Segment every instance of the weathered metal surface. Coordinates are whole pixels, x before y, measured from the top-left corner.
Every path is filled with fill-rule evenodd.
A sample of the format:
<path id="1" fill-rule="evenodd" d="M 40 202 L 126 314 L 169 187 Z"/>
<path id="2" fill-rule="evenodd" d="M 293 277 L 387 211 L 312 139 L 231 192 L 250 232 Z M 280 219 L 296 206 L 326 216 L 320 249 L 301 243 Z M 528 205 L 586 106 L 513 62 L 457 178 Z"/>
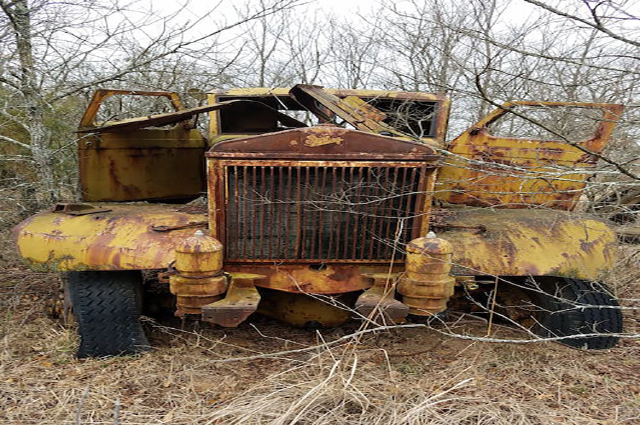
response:
<path id="1" fill-rule="evenodd" d="M 291 96 L 308 110 L 320 117 L 327 122 L 332 121 L 331 112 L 352 125 L 359 130 L 375 133 L 387 133 L 394 136 L 409 137 L 381 121 L 388 117 L 376 108 L 368 104 L 363 100 L 356 96 L 352 96 L 348 97 L 343 100 L 336 96 L 326 91 L 320 86 L 299 84 L 293 87 L 290 92 Z"/>
<path id="2" fill-rule="evenodd" d="M 361 105 L 361 101 L 354 101 L 355 98 L 370 104 L 380 100 L 385 101 L 391 100 L 399 102 L 433 102 L 436 106 L 433 134 L 421 137 L 422 141 L 440 146 L 444 144 L 450 106 L 450 101 L 445 95 L 427 93 L 372 90 L 323 89 L 324 93 L 344 99 L 349 98 L 346 102 L 353 107 L 356 103 Z M 301 109 L 300 105 L 293 103 L 290 94 L 291 88 L 246 88 L 242 89 L 232 89 L 210 93 L 208 99 L 210 104 L 231 99 L 254 99 L 261 101 L 277 99 L 277 104 L 284 105 L 291 109 L 296 110 Z M 244 137 L 248 134 L 227 134 L 221 127 L 220 112 L 215 111 L 210 114 L 210 130 L 209 137 L 214 143 L 229 138 Z M 364 107 L 359 110 L 368 120 L 380 117 L 379 113 L 373 113 L 370 108 Z"/>
<path id="3" fill-rule="evenodd" d="M 199 195 L 208 179 L 209 213 L 189 213 L 184 206 L 137 204 L 118 205 L 60 206 L 61 213 L 40 213 L 16 228 L 19 252 L 34 267 L 55 270 L 169 270 L 165 278 L 178 298 L 178 315 L 201 313 L 204 320 L 224 326 L 237 326 L 258 308 L 261 297 L 256 287 L 288 293 L 264 305 L 264 310 L 300 325 L 316 322 L 327 325 L 345 320 L 345 312 L 304 294 L 331 295 L 322 299 L 330 302 L 365 289 L 355 305 L 364 316 L 379 308 L 390 322 L 404 319 L 410 306 L 414 314 L 433 314 L 443 310 L 454 284 L 448 270 L 464 276 L 554 275 L 593 279 L 613 266 L 616 236 L 604 223 L 591 218 L 544 210 L 452 209 L 433 223 L 438 235 L 454 244 L 453 260 L 446 244 L 421 239 L 405 246 L 407 240 L 427 233 L 439 153 L 428 144 L 370 133 L 389 130 L 381 124 L 387 115 L 365 102 L 380 97 L 435 101 L 438 106 L 435 135 L 422 140 L 443 141 L 449 102 L 442 96 L 408 93 L 322 90 L 326 110 L 339 105 L 352 123 L 368 131 L 348 130 L 329 125 L 278 131 L 218 143 L 207 153 L 208 175 L 203 170 L 206 141 L 186 124 L 169 129 L 145 129 L 141 127 L 178 123 L 198 113 L 212 112 L 212 134 L 220 136 L 217 118 L 222 108 L 252 105 L 294 128 L 302 124 L 266 106 L 238 99 L 185 111 L 175 93 L 150 92 L 143 95 L 167 96 L 179 112 L 97 126 L 94 118 L 100 103 L 106 96 L 129 92 L 100 92 L 83 118 L 82 129 L 99 133 L 80 139 L 80 165 L 84 198 L 92 201 L 183 198 Z M 499 109 L 453 142 L 453 154 L 485 162 L 482 169 L 465 171 L 446 165 L 439 190 L 455 190 L 440 198 L 453 203 L 493 205 L 515 202 L 516 191 L 523 205 L 546 205 L 569 208 L 582 183 L 569 180 L 583 177 L 582 169 L 540 189 L 543 180 L 529 178 L 552 166 L 589 167 L 594 159 L 560 142 L 493 138 L 486 128 L 506 111 Z M 595 136 L 583 144 L 593 152 L 600 152 L 622 108 L 617 105 L 590 105 L 605 110 L 604 120 Z M 287 89 L 224 92 L 211 97 L 215 102 L 222 96 L 258 98 L 272 95 L 291 103 Z M 204 227 L 209 222 L 212 236 L 224 242 L 227 252 L 223 261 L 221 244 L 184 243 L 197 227 Z M 410 258 L 398 289 L 407 303 L 396 301 L 387 275 L 402 272 L 405 248 Z M 501 165 L 520 166 L 522 174 L 504 174 Z M 293 247 L 286 256 L 272 254 L 288 242 Z M 327 199 L 343 201 L 341 208 L 327 208 Z M 389 217 L 406 228 L 394 227 L 379 217 Z M 524 102 L 517 105 L 584 105 Z M 384 204 L 375 200 L 396 197 L 401 201 Z M 229 287 L 221 270 L 234 275 Z M 377 247 L 371 240 L 381 241 L 389 247 Z M 230 220 L 234 214 L 247 216 L 240 220 Z M 496 186 L 505 193 L 490 193 Z M 387 249 L 383 258 L 375 253 Z"/>
<path id="4" fill-rule="evenodd" d="M 215 144 L 207 154 L 209 158 L 224 157 L 274 159 L 338 159 L 346 161 L 351 160 L 417 161 L 434 162 L 441 158 L 433 148 L 423 143 L 378 135 L 361 131 L 346 129 L 330 125 L 321 125 L 300 129 L 294 129 L 224 141 Z"/>
<path id="5" fill-rule="evenodd" d="M 190 228 L 198 228 L 202 227 L 203 228 L 208 226 L 208 221 L 201 221 L 199 222 L 190 222 L 184 225 L 168 226 L 164 225 L 160 226 L 151 226 L 152 230 L 159 232 L 167 232 L 176 230 L 180 230 Z M 181 208 L 180 211 L 184 211 Z"/>
<path id="6" fill-rule="evenodd" d="M 320 126 L 222 142 L 213 146 L 208 153 L 210 222 L 215 224 L 212 235 L 225 243 L 227 262 L 257 262 L 313 263 L 324 262 L 385 263 L 394 257 L 394 250 L 424 230 L 423 213 L 432 204 L 425 191 L 432 182 L 433 169 L 424 162 L 438 160 L 434 148 L 424 144 L 329 126 Z M 318 143 L 318 140 L 336 140 L 330 143 Z"/>
<path id="7" fill-rule="evenodd" d="M 194 230 L 189 228 L 170 232 L 155 232 L 151 227 L 160 225 L 171 226 L 184 225 L 191 222 L 207 220 L 204 214 L 190 214 L 178 211 L 179 207 L 175 205 L 141 204 L 99 204 L 112 211 L 95 214 L 78 216 L 49 212 L 44 212 L 33 216 L 23 222 L 15 228 L 18 249 L 21 256 L 35 268 L 60 271 L 79 270 L 128 270 L 165 269 L 175 258 L 174 248 L 187 237 L 193 235 Z"/>
<path id="8" fill-rule="evenodd" d="M 213 233 L 226 247 L 226 262 L 294 262 L 317 263 L 327 262 L 387 263 L 404 243 L 421 235 L 424 206 L 428 204 L 423 188 L 426 177 L 434 172 L 418 164 L 409 162 L 392 164 L 385 163 L 306 161 L 243 161 L 221 160 L 211 172 L 219 184 L 209 188 L 215 202 L 224 208 L 212 208 L 211 221 L 217 223 Z M 215 194 L 226 194 L 223 200 Z"/>
<path id="9" fill-rule="evenodd" d="M 119 201 L 130 201 L 152 199 L 176 199 L 194 197 L 205 190 L 204 154 L 206 149 L 206 141 L 196 129 L 189 130 L 179 126 L 169 129 L 144 129 L 123 133 L 108 133 L 79 139 L 79 163 L 81 188 L 83 200 L 90 202 Z M 177 172 L 181 178 L 175 178 Z"/>
<path id="10" fill-rule="evenodd" d="M 190 119 L 199 114 L 231 108 L 240 104 L 248 104 L 255 108 L 267 110 L 283 123 L 290 127 L 307 127 L 305 124 L 262 103 L 253 101 L 241 100 L 232 100 L 186 109 L 182 109 L 174 112 L 157 114 L 116 121 L 90 127 L 83 127 L 76 132 L 79 133 L 95 133 L 127 132 L 149 127 L 162 126 L 179 123 Z"/>
<path id="11" fill-rule="evenodd" d="M 397 287 L 398 293 L 402 295 L 402 302 L 410 307 L 410 314 L 421 316 L 434 315 L 446 310 L 448 300 L 454 294 L 455 279 L 450 274 L 452 266 L 452 256 L 455 249 L 450 242 L 432 234 L 413 240 L 407 246 L 407 257 L 405 263 L 405 273 L 400 277 Z"/>
<path id="12" fill-rule="evenodd" d="M 485 226 L 486 232 L 480 233 L 473 229 L 453 228 L 439 232 L 438 236 L 450 241 L 454 247 L 453 266 L 453 273 L 458 275 L 535 276 L 549 275 L 571 277 L 595 281 L 603 273 L 612 269 L 615 260 L 616 246 L 615 232 L 603 221 L 589 216 L 555 210 L 535 209 L 524 210 L 473 208 L 453 209 L 453 213 L 443 220 L 454 225 L 477 226 Z"/>
<path id="13" fill-rule="evenodd" d="M 226 295 L 222 300 L 206 305 L 202 307 L 202 320 L 211 323 L 217 324 L 224 327 L 236 327 L 245 320 L 250 315 L 256 311 L 261 298 L 256 288 L 256 282 L 264 278 L 262 275 L 251 273 L 232 273 L 230 283 Z"/>
<path id="14" fill-rule="evenodd" d="M 316 296 L 261 289 L 261 300 L 257 312 L 295 326 L 311 328 L 340 326 L 351 318 L 351 310 L 355 297 L 355 293 L 351 293 L 329 296 Z"/>
<path id="15" fill-rule="evenodd" d="M 372 286 L 372 281 L 363 275 L 374 273 L 382 273 L 389 272 L 389 264 L 383 265 L 361 265 L 332 264 L 320 265 L 314 264 L 310 265 L 300 264 L 230 264 L 225 264 L 225 270 L 232 273 L 241 272 L 252 272 L 261 274 L 267 277 L 256 283 L 257 286 L 274 290 L 295 293 L 326 294 L 326 295 L 339 294 L 367 289 Z M 396 266 L 392 268 L 393 274 L 402 271 L 402 262 L 398 261 Z"/>
<path id="16" fill-rule="evenodd" d="M 86 204 L 70 203 L 56 203 L 51 209 L 52 212 L 58 213 L 62 213 L 77 216 L 81 215 L 94 214 L 111 211 L 109 209 L 101 208 L 97 208 L 91 205 Z"/>
<path id="17" fill-rule="evenodd" d="M 403 321 L 409 313 L 409 306 L 395 299 L 395 292 L 396 274 L 388 273 L 381 273 L 365 274 L 365 277 L 373 280 L 373 286 L 361 294 L 357 299 L 355 305 L 356 311 L 366 318 L 373 321 L 387 324 L 392 323 L 397 323 Z"/>
<path id="18" fill-rule="evenodd" d="M 551 210 L 492 210 L 477 208 L 456 209 L 443 220 L 453 225 L 484 226 L 487 232 L 479 233 L 475 229 L 453 228 L 441 231 L 440 236 L 452 242 L 455 248 L 453 271 L 456 275 L 550 275 L 567 276 L 594 280 L 600 273 L 612 269 L 615 256 L 615 233 L 603 222 L 593 218 Z M 204 220 L 204 215 L 179 212 L 174 205 L 109 205 L 111 212 L 80 216 L 46 212 L 31 217 L 16 228 L 18 249 L 23 258 L 37 268 L 53 270 L 97 270 L 164 269 L 175 259 L 174 249 L 184 238 L 193 234 L 193 229 L 176 230 L 171 232 L 155 232 L 150 227 L 154 225 L 179 225 Z M 255 264 L 225 264 L 225 270 L 236 272 L 254 272 L 268 276 L 259 286 L 285 291 L 331 294 L 367 289 L 371 284 L 361 273 L 382 273 L 388 270 L 388 265 L 350 265 L 328 264 L 324 267 L 300 264 Z"/>
<path id="19" fill-rule="evenodd" d="M 176 315 L 181 317 L 187 314 L 200 314 L 203 306 L 219 300 L 221 295 L 227 290 L 227 280 L 222 271 L 223 263 L 223 248 L 220 242 L 199 230 L 192 236 L 187 238 L 175 247 L 175 268 L 169 279 L 171 293 L 176 295 Z"/>
<path id="20" fill-rule="evenodd" d="M 604 112 L 599 125 L 593 136 L 579 145 L 593 154 L 601 152 L 608 140 L 623 109 L 622 105 L 566 102 L 511 102 L 494 111 L 456 138 L 447 149 L 455 156 L 447 157 L 445 165 L 439 170 L 436 198 L 450 203 L 477 206 L 495 206 L 505 208 L 528 208 L 534 206 L 543 206 L 551 208 L 570 210 L 574 207 L 585 186 L 585 181 L 597 158 L 567 143 L 555 141 L 494 137 L 489 132 L 490 125 L 516 106 L 527 106 L 551 108 L 564 106 L 600 109 Z"/>
<path id="21" fill-rule="evenodd" d="M 205 190 L 204 155 L 207 143 L 203 136 L 186 121 L 195 115 L 247 103 L 258 109 L 266 111 L 291 127 L 304 127 L 304 124 L 261 103 L 247 100 L 234 100 L 185 110 L 178 95 L 170 92 L 135 92 L 115 90 L 98 90 L 88 107 L 80 125 L 79 133 L 96 133 L 79 139 L 79 165 L 82 196 L 84 201 L 121 201 L 179 199 L 197 196 Z M 99 125 L 96 121 L 96 116 L 102 102 L 112 95 L 162 96 L 170 99 L 176 112 L 146 116 Z M 186 123 L 172 128 L 144 128 L 179 123 Z M 180 172 L 180 179 L 175 178 L 176 172 Z"/>

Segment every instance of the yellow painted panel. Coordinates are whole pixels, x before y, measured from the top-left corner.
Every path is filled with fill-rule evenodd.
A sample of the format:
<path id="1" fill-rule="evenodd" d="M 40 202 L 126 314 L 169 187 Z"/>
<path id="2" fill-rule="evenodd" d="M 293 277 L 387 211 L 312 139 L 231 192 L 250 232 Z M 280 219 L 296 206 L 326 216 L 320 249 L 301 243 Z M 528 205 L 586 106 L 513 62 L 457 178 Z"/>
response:
<path id="1" fill-rule="evenodd" d="M 455 274 L 512 276 L 533 275 L 551 275 L 572 277 L 593 280 L 613 267 L 616 251 L 616 241 L 615 232 L 601 220 L 568 212 L 549 210 L 506 210 L 480 208 L 446 209 L 445 225 L 433 228 L 438 236 L 451 242 L 454 250 L 453 269 Z"/>
<path id="2" fill-rule="evenodd" d="M 129 205 L 101 204 L 99 208 L 111 210 L 106 212 L 76 216 L 60 213 L 44 212 L 31 217 L 19 225 L 15 230 L 19 253 L 25 260 L 36 268 L 65 271 L 72 270 L 120 270 L 143 269 L 165 269 L 175 258 L 174 248 L 186 238 L 193 235 L 197 228 L 189 228 L 164 232 L 153 231 L 152 226 L 181 226 L 190 223 L 206 221 L 206 214 L 191 214 L 180 210 L 180 206 L 139 204 Z"/>
<path id="3" fill-rule="evenodd" d="M 597 159 L 592 153 L 600 153 L 608 141 L 623 108 L 619 104 L 594 104 L 570 102 L 513 102 L 495 110 L 451 142 L 442 167 L 439 171 L 436 187 L 436 199 L 455 204 L 509 208 L 525 208 L 537 206 L 568 210 L 573 209 L 585 186 L 585 181 Z M 574 106 L 603 110 L 602 120 L 591 138 L 573 146 L 567 142 L 495 137 L 489 133 L 489 126 L 514 106 L 551 107 Z"/>
<path id="4" fill-rule="evenodd" d="M 119 133 L 106 133 L 81 139 L 79 143 L 79 162 L 83 200 L 90 202 L 101 201 L 130 201 L 150 199 L 161 199 L 184 198 L 196 196 L 205 190 L 204 153 L 206 148 L 204 139 L 197 130 L 188 130 L 178 126 L 171 129 L 148 129 Z"/>

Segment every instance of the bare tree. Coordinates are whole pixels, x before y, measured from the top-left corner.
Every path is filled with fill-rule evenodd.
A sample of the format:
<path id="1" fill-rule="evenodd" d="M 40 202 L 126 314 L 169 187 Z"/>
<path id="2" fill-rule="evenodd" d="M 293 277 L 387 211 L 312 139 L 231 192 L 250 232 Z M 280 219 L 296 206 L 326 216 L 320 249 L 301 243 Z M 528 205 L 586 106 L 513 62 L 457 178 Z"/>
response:
<path id="1" fill-rule="evenodd" d="M 264 1 L 257 7 L 247 7 L 242 14 L 228 20 L 215 18 L 216 5 L 190 20 L 182 18 L 189 11 L 190 3 L 183 3 L 176 11 L 162 13 L 141 9 L 139 3 L 107 2 L 95 0 L 74 5 L 49 1 L 1 0 L 1 17 L 8 29 L 2 33 L 0 42 L 5 60 L 0 70 L 0 83 L 4 92 L 0 126 L 7 129 L 9 125 L 19 126 L 21 133 L 1 132 L 0 139 L 17 147 L 22 156 L 32 159 L 37 178 L 38 204 L 46 205 L 61 197 L 54 164 L 58 161 L 52 126 L 48 122 L 58 107 L 69 99 L 100 85 L 108 84 L 115 85 L 135 75 L 148 75 L 158 65 L 174 67 L 164 74 L 164 86 L 176 85 L 171 82 L 180 76 L 174 72 L 186 63 L 206 64 L 210 70 L 217 61 L 210 56 L 219 55 L 217 70 L 224 71 L 224 60 L 234 59 L 220 54 L 224 44 L 218 37 L 246 24 L 297 5 L 299 0 L 282 0 Z M 207 30 L 200 30 L 206 22 Z"/>

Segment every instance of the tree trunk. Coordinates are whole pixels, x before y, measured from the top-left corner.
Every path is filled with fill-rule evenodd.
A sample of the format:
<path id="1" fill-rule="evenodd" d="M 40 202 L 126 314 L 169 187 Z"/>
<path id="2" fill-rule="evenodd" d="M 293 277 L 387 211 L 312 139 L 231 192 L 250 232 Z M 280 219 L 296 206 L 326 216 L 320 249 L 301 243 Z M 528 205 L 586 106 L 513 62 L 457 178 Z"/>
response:
<path id="1" fill-rule="evenodd" d="M 39 180 L 36 191 L 38 203 L 41 207 L 52 203 L 59 199 L 59 190 L 56 184 L 50 147 L 50 132 L 46 126 L 44 117 L 45 105 L 37 84 L 32 45 L 31 22 L 31 11 L 27 0 L 16 0 L 11 3 L 0 3 L 3 10 L 9 18 L 15 36 L 20 65 L 20 89 L 23 99 L 28 121 L 27 127 L 30 135 L 30 147 Z"/>

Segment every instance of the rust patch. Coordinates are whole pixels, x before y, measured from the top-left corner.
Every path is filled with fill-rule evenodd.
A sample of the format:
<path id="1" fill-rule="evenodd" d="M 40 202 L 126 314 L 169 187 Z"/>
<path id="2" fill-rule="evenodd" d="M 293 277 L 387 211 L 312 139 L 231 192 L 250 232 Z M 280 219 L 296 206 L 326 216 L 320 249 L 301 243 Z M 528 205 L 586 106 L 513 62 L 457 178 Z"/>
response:
<path id="1" fill-rule="evenodd" d="M 518 209 L 542 206 L 549 208 L 569 210 L 573 209 L 584 188 L 586 180 L 594 163 L 593 157 L 574 146 L 560 141 L 493 137 L 488 130 L 489 126 L 515 106 L 547 107 L 551 108 L 563 106 L 598 109 L 603 110 L 603 116 L 596 131 L 589 139 L 580 143 L 583 147 L 595 153 L 603 150 L 623 109 L 622 105 L 611 104 L 564 102 L 512 102 L 492 112 L 454 140 L 448 149 L 456 155 L 439 172 L 439 180 L 436 187 L 436 198 L 450 203 Z M 574 170 L 571 174 L 558 173 L 558 165 Z M 478 161 L 470 163 L 461 158 Z"/>
<path id="2" fill-rule="evenodd" d="M 580 244 L 581 249 L 586 253 L 591 253 L 596 245 L 597 245 L 601 242 L 598 240 L 594 240 L 589 242 L 585 241 L 581 241 Z"/>
<path id="3" fill-rule="evenodd" d="M 372 286 L 371 279 L 365 278 L 363 274 L 376 273 L 388 273 L 390 265 L 379 265 L 375 266 L 363 265 L 351 265 L 329 264 L 326 269 L 321 271 L 309 269 L 308 265 L 293 265 L 233 264 L 225 264 L 224 270 L 231 273 L 242 272 L 258 273 L 266 276 L 266 278 L 256 282 L 256 286 L 292 293 L 337 294 L 352 292 L 366 289 Z M 400 272 L 402 265 L 393 268 L 393 272 Z"/>

